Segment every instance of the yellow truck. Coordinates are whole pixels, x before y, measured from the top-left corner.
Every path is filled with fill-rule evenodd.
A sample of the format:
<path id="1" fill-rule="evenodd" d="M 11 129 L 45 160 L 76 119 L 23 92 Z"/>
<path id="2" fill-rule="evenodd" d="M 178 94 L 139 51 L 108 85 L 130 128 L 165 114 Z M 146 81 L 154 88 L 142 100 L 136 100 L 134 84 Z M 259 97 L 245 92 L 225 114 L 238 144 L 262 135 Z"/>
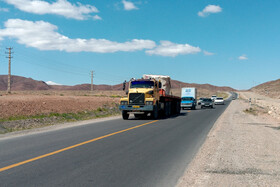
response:
<path id="1" fill-rule="evenodd" d="M 119 108 L 122 112 L 122 116 L 125 121 L 129 118 L 129 114 L 134 114 L 135 118 L 144 117 L 150 115 L 153 119 L 157 119 L 159 116 L 163 117 L 167 117 L 173 114 L 179 114 L 181 108 L 180 104 L 181 102 L 181 98 L 170 94 L 171 84 L 169 76 L 157 75 L 143 75 L 142 79 L 131 79 L 128 84 L 127 96 L 120 99 L 120 103 Z"/>

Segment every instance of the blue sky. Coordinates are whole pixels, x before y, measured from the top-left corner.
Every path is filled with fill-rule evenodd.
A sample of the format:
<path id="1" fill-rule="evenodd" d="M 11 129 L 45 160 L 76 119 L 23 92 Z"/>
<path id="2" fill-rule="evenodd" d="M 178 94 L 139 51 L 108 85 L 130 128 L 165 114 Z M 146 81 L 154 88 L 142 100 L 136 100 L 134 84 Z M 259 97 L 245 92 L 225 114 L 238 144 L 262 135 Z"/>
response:
<path id="1" fill-rule="evenodd" d="M 253 0 L 131 0 L 112 0 L 108 1 L 100 0 L 83 0 L 79 2 L 71 0 L 0 0 L 0 74 L 8 74 L 8 63 L 6 47 L 13 47 L 12 74 L 21 76 L 30 77 L 37 80 L 50 81 L 60 84 L 71 85 L 86 83 L 90 83 L 90 71 L 94 70 L 94 84 L 118 84 L 133 77 L 139 78 L 144 74 L 156 74 L 169 75 L 173 79 L 190 83 L 207 83 L 219 86 L 230 86 L 237 89 L 248 89 L 257 84 L 280 78 L 280 52 L 280 0 L 257 1 Z"/>

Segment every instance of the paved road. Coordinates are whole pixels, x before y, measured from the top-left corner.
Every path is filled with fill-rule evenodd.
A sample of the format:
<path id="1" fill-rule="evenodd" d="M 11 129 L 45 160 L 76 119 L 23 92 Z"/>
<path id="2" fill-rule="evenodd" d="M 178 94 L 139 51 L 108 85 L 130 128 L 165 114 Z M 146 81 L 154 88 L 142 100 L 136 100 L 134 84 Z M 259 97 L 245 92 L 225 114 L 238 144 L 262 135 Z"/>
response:
<path id="1" fill-rule="evenodd" d="M 152 120 L 124 120 L 120 119 L 95 123 L 77 127 L 73 127 L 54 131 L 34 134 L 18 137 L 6 139 L 0 139 L 0 186 L 99 186 L 118 186 L 122 187 L 129 186 L 174 186 L 179 178 L 202 144 L 214 123 L 227 107 L 230 101 L 226 101 L 226 105 L 216 106 L 215 109 L 207 109 L 191 111 L 181 111 L 181 115 L 156 121 Z M 37 157 L 42 155 L 42 159 Z"/>

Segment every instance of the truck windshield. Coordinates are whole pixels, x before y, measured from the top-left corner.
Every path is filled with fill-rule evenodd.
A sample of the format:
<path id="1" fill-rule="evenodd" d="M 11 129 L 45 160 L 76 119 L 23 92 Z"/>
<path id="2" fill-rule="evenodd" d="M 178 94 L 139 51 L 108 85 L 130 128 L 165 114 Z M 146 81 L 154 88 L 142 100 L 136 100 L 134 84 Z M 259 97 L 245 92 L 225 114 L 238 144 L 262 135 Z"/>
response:
<path id="1" fill-rule="evenodd" d="M 132 81 L 130 87 L 131 88 L 153 88 L 154 86 L 154 82 L 152 81 Z"/>
<path id="2" fill-rule="evenodd" d="M 192 101 L 194 99 L 191 97 L 184 97 L 180 100 L 185 101 Z"/>

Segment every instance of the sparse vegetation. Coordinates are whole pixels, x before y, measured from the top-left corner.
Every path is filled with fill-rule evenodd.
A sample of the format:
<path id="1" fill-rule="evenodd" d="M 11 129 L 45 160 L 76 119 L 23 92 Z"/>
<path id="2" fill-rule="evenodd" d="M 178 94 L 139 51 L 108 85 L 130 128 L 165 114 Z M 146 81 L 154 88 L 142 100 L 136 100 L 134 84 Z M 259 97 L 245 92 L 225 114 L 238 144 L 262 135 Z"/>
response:
<path id="1" fill-rule="evenodd" d="M 75 113 L 54 113 L 38 115 L 30 116 L 13 116 L 8 118 L 2 119 L 0 119 L 1 124 L 0 125 L 0 133 L 4 133 L 22 130 L 35 128 L 47 126 L 65 122 L 72 122 L 76 121 L 92 119 L 111 116 L 121 114 L 116 103 L 115 106 L 111 107 L 105 105 L 102 107 L 97 108 L 96 110 L 88 111 L 82 111 Z"/>
<path id="2" fill-rule="evenodd" d="M 244 112 L 248 114 L 257 115 L 258 114 L 256 109 L 251 107 L 244 110 Z"/>
<path id="3" fill-rule="evenodd" d="M 217 97 L 221 97 L 225 99 L 228 98 L 229 94 L 225 92 L 217 92 Z"/>

